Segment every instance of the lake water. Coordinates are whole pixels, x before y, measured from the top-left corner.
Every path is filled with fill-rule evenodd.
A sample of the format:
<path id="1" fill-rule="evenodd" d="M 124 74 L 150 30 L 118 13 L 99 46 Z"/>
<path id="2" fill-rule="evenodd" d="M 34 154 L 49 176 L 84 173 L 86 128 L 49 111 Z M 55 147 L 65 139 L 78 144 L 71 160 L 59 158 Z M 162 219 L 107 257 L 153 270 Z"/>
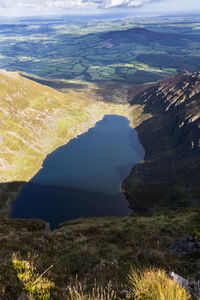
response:
<path id="1" fill-rule="evenodd" d="M 142 160 L 144 156 L 144 150 L 139 141 L 135 130 L 129 127 L 129 121 L 124 117 L 113 115 L 106 115 L 102 121 L 98 122 L 94 128 L 72 140 L 65 145 L 57 149 L 44 160 L 42 168 L 38 172 L 21 190 L 17 198 L 12 204 L 11 218 L 40 218 L 50 223 L 52 230 L 58 224 L 68 220 L 83 217 L 110 216 L 127 216 L 129 213 L 128 203 L 125 197 L 120 191 L 120 185 L 124 178 L 127 177 L 133 165 Z"/>

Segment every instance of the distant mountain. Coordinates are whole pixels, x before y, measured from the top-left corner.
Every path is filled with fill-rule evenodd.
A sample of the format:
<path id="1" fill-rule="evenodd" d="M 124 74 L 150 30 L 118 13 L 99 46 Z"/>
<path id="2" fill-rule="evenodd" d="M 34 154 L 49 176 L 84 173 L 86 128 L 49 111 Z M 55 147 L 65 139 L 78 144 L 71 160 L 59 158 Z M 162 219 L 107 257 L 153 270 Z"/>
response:
<path id="1" fill-rule="evenodd" d="M 184 45 L 185 42 L 182 36 L 177 34 L 169 33 L 165 33 L 152 31 L 144 28 L 139 27 L 135 27 L 127 30 L 119 31 L 112 31 L 104 33 L 103 33 L 99 36 L 112 45 L 118 45 L 122 43 L 135 43 L 144 44 L 146 45 L 158 42 L 160 44 L 165 44 L 169 46 L 169 42 L 175 46 L 176 44 L 177 46 Z"/>
<path id="2" fill-rule="evenodd" d="M 134 98 L 130 103 L 139 111 L 138 107 L 142 107 L 142 115 L 138 113 L 140 117 L 137 121 L 137 129 L 139 136 L 146 151 L 145 161 L 134 167 L 130 175 L 125 181 L 123 185 L 124 191 L 130 202 L 132 209 L 139 212 L 145 212 L 154 211 L 157 206 L 165 208 L 177 208 L 183 206 L 189 206 L 198 204 L 200 199 L 200 94 L 200 73 L 194 73 L 184 72 L 162 81 Z"/>

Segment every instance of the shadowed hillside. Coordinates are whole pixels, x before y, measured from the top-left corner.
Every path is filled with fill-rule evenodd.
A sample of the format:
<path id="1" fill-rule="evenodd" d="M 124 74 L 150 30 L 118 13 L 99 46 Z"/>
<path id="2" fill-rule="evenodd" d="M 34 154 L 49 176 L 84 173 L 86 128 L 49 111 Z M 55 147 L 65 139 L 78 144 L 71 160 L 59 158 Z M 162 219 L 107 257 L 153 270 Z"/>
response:
<path id="1" fill-rule="evenodd" d="M 199 142 L 200 134 L 200 73 L 189 73 L 185 72 L 169 78 L 161 82 L 156 86 L 149 89 L 134 98 L 131 102 L 136 111 L 142 110 L 142 115 L 138 114 L 140 118 L 135 120 L 140 139 L 146 151 L 145 161 L 134 167 L 130 175 L 125 181 L 123 185 L 124 190 L 134 211 L 143 212 L 154 211 L 157 206 L 165 208 L 176 208 L 182 206 L 195 205 L 199 204 L 200 187 L 199 188 L 200 174 L 200 146 Z M 140 120 L 143 114 L 144 121 Z"/>

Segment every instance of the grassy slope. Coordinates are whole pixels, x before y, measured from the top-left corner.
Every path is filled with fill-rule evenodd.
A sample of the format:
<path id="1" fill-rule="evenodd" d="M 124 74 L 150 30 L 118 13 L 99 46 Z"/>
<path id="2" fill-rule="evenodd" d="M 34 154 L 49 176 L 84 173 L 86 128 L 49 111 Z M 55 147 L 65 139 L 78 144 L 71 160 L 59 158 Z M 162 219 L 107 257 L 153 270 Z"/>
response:
<path id="1" fill-rule="evenodd" d="M 100 102 L 96 102 L 82 92 L 77 93 L 69 88 L 66 94 L 61 93 L 51 88 L 42 85 L 20 76 L 16 73 L 11 73 L 0 71 L 0 112 L 1 118 L 0 141 L 1 148 L 0 169 L 0 182 L 19 181 L 27 181 L 38 171 L 46 155 L 51 152 L 56 148 L 68 142 L 69 140 L 86 131 L 98 121 L 102 119 L 105 114 L 115 114 L 128 115 L 128 107 Z"/>

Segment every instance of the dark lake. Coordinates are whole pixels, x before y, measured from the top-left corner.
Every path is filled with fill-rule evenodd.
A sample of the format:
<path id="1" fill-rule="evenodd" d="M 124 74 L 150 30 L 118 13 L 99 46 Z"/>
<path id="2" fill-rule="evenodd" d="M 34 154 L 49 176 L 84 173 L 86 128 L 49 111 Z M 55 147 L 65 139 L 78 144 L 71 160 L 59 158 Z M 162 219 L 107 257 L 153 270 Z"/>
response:
<path id="1" fill-rule="evenodd" d="M 138 139 L 136 131 L 129 127 L 129 121 L 124 117 L 113 115 L 106 115 L 102 121 L 98 122 L 94 128 L 72 140 L 65 145 L 58 148 L 45 159 L 42 167 L 38 172 L 21 190 L 17 198 L 12 204 L 11 218 L 40 218 L 50 223 L 52 230 L 58 224 L 68 220 L 83 217 L 110 216 L 127 216 L 129 213 L 128 203 L 125 197 L 120 191 L 120 185 L 124 178 L 127 177 L 133 165 L 142 160 L 144 156 L 144 151 Z"/>

